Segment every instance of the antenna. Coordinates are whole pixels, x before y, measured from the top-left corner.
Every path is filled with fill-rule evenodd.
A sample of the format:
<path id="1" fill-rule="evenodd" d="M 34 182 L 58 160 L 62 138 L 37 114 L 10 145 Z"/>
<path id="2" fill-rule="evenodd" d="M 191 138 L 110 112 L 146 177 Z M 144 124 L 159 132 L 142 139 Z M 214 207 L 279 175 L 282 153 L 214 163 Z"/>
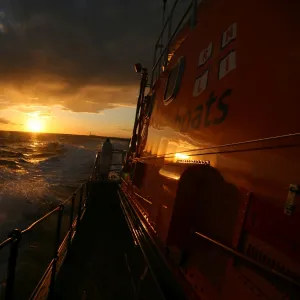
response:
<path id="1" fill-rule="evenodd" d="M 163 0 L 163 8 L 162 23 L 162 27 L 164 27 L 165 20 L 166 6 L 167 0 Z"/>
<path id="2" fill-rule="evenodd" d="M 163 29 L 165 24 L 165 20 L 166 6 L 167 0 L 163 0 L 163 7 L 162 22 L 162 31 Z M 163 35 L 162 33 L 160 40 L 160 54 L 162 53 L 163 45 Z"/>

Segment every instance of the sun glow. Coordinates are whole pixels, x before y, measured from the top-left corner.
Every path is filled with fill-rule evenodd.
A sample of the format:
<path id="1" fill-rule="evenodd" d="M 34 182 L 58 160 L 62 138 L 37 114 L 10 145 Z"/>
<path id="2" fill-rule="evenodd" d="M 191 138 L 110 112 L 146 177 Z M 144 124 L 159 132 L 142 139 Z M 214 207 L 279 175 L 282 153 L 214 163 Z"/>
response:
<path id="1" fill-rule="evenodd" d="M 190 156 L 180 153 L 176 153 L 175 156 L 177 159 L 189 159 L 190 157 Z"/>
<path id="2" fill-rule="evenodd" d="M 33 132 L 42 132 L 43 130 L 43 123 L 41 119 L 37 117 L 33 118 L 31 118 L 27 120 L 27 122 L 26 126 L 28 131 Z"/>

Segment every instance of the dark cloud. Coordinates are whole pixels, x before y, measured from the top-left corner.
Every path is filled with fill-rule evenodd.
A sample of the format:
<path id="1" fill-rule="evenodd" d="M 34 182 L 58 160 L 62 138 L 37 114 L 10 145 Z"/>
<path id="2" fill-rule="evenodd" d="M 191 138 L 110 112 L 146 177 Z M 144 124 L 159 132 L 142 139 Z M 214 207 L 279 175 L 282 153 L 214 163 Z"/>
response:
<path id="1" fill-rule="evenodd" d="M 15 124 L 10 121 L 4 118 L 0 118 L 0 124 L 8 125 L 9 124 Z"/>
<path id="2" fill-rule="evenodd" d="M 10 104 L 21 103 L 36 105 L 48 105 L 59 104 L 73 111 L 84 111 L 95 112 L 118 104 L 125 105 L 135 105 L 139 77 L 133 72 L 132 65 L 138 61 L 150 68 L 152 63 L 153 46 L 157 35 L 161 27 L 161 14 L 162 0 L 111 0 L 107 1 L 95 0 L 0 0 L 0 8 L 5 14 L 0 15 L 0 66 L 0 84 L 6 99 Z"/>

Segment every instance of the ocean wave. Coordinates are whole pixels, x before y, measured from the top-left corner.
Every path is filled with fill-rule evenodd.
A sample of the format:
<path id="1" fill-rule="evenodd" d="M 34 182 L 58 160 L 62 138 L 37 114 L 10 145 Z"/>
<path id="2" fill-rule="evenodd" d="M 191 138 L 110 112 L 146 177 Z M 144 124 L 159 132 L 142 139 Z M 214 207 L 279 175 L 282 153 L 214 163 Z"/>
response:
<path id="1" fill-rule="evenodd" d="M 0 150 L 0 158 L 7 158 L 5 157 L 15 158 L 24 157 L 24 154 L 21 152 L 17 152 L 6 150 Z"/>
<path id="2" fill-rule="evenodd" d="M 102 138 L 76 136 L 68 135 L 57 135 L 45 134 L 33 135 L 26 133 L 0 133 L 0 138 L 1 142 L 0 149 L 0 240 L 4 239 L 13 228 L 24 228 L 66 199 L 83 183 L 87 180 L 91 173 L 97 153 L 101 148 L 103 140 Z M 112 140 L 114 149 L 126 149 L 128 144 L 124 141 Z M 47 223 L 37 230 L 55 230 L 56 222 L 56 218 L 54 218 L 52 223 Z M 22 254 L 20 251 L 19 256 L 19 260 L 24 263 Z M 7 262 L 0 259 L 0 276 L 2 267 L 1 262 Z M 3 270 L 6 270 L 6 265 L 3 264 Z"/>
<path id="3" fill-rule="evenodd" d="M 0 209 L 1 213 L 0 220 L 0 233 L 6 233 L 14 227 L 17 227 L 28 222 L 30 216 L 34 216 L 43 206 L 43 210 L 68 198 L 78 187 L 81 184 L 88 179 L 92 171 L 97 152 L 101 149 L 103 139 L 91 139 L 87 137 L 80 138 L 71 136 L 66 137 L 62 140 L 33 140 L 7 144 L 4 149 L 3 145 L 0 146 Z M 122 141 L 118 142 L 112 141 L 113 145 L 115 149 L 127 149 L 127 143 Z"/>
<path id="4" fill-rule="evenodd" d="M 28 157 L 33 158 L 38 158 L 36 159 L 41 158 L 47 158 L 52 155 L 55 155 L 55 153 L 41 152 L 42 153 L 37 153 L 30 155 L 28 155 Z"/>
<path id="5" fill-rule="evenodd" d="M 6 159 L 0 159 L 0 166 L 5 166 L 11 168 L 13 172 L 17 169 L 23 168 L 21 167 L 25 165 L 30 163 L 31 162 L 24 158 L 8 158 Z M 1 174 L 1 169 L 0 171 L 0 176 Z"/>
<path id="6" fill-rule="evenodd" d="M 18 167 L 17 162 L 13 160 L 1 159 L 0 160 L 0 166 L 8 166 L 13 168 L 17 168 Z"/>
<path id="7" fill-rule="evenodd" d="M 23 153 L 23 154 L 28 153 L 33 153 L 34 151 L 35 150 L 30 147 L 20 146 L 22 147 L 16 147 L 15 150 L 16 150 Z"/>
<path id="8" fill-rule="evenodd" d="M 50 168 L 54 170 L 61 175 L 59 179 L 69 181 L 71 177 L 74 181 L 77 176 L 82 177 L 83 174 L 87 179 L 88 177 L 94 162 L 95 156 L 95 151 L 81 147 L 81 145 L 64 144 L 64 151 L 62 151 L 58 154 L 51 156 L 44 160 L 39 163 L 39 167 L 46 172 Z"/>
<path id="9" fill-rule="evenodd" d="M 23 158 L 20 158 L 16 161 L 19 163 L 23 163 L 24 165 L 24 163 L 27 164 L 31 162 L 29 161 L 28 160 Z"/>

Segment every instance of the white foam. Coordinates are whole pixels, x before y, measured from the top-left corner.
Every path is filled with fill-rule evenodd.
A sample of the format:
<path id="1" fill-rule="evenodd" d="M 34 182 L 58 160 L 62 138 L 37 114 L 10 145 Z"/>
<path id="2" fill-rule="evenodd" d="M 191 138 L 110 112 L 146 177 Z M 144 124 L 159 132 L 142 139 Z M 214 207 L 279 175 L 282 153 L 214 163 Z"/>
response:
<path id="1" fill-rule="evenodd" d="M 65 143 L 41 142 L 35 143 L 33 148 L 26 157 L 30 163 L 24 164 L 20 163 L 19 169 L 11 169 L 8 167 L 1 166 L 0 171 L 0 237 L 15 227 L 26 224 L 26 216 L 31 215 L 35 215 L 42 206 L 64 200 L 82 183 L 87 180 L 91 174 L 97 152 L 101 150 L 101 141 L 97 140 L 87 140 L 83 145 L 77 145 Z M 113 142 L 114 149 L 126 149 L 128 143 L 121 141 Z M 37 154 L 49 153 L 50 156 L 35 160 L 30 160 L 30 153 Z"/>

